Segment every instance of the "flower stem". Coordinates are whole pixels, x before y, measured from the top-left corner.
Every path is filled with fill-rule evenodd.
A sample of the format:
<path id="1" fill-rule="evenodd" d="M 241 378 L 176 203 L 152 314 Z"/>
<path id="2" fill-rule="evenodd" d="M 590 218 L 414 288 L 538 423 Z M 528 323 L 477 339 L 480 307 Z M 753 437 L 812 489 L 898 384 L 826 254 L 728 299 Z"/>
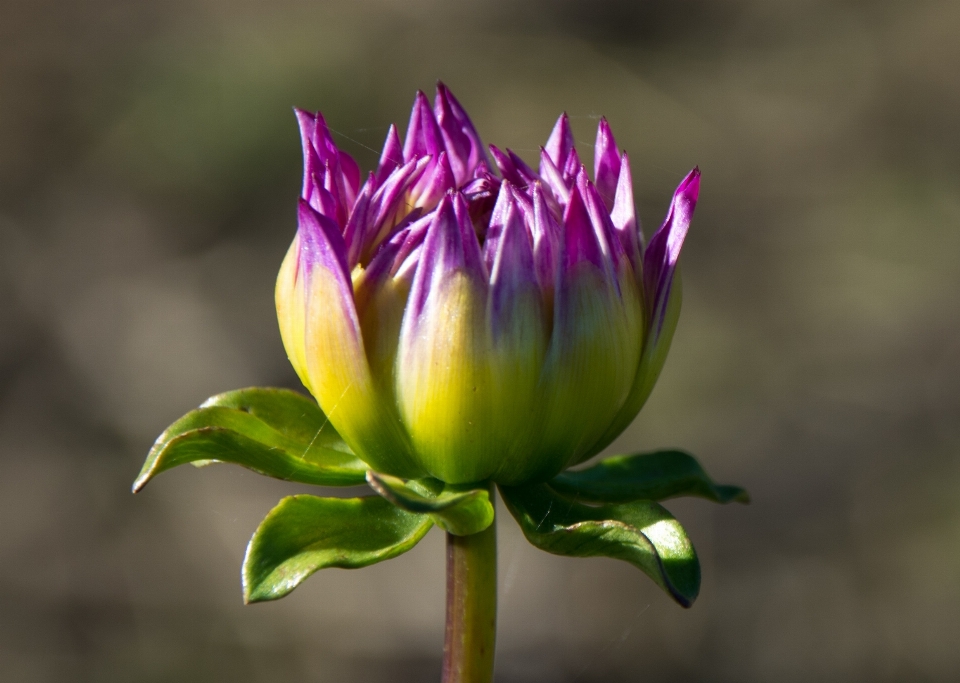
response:
<path id="1" fill-rule="evenodd" d="M 457 536 L 447 533 L 447 586 L 446 625 L 442 683 L 488 683 L 492 682 L 496 631 L 497 589 L 497 568 L 496 525 L 495 521 L 485 531 L 467 536 Z"/>

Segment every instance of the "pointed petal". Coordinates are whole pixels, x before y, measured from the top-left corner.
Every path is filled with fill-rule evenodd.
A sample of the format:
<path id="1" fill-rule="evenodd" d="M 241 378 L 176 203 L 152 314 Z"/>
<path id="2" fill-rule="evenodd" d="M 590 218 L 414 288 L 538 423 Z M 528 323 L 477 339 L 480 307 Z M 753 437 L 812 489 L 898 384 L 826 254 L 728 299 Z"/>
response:
<path id="1" fill-rule="evenodd" d="M 578 179 L 578 186 L 597 235 L 598 242 L 605 257 L 611 264 L 615 271 L 626 257 L 621 244 L 615 233 L 609 214 L 597 189 L 594 184 L 590 182 L 586 175 L 585 170 L 581 169 Z"/>
<path id="2" fill-rule="evenodd" d="M 464 257 L 464 267 L 467 272 L 487 283 L 489 279 L 488 270 L 483 260 L 478 239 L 470 217 L 469 208 L 462 193 L 454 193 L 453 198 L 453 206 L 460 232 L 460 236 Z"/>
<path id="3" fill-rule="evenodd" d="M 684 179 L 675 192 L 672 203 L 665 221 L 652 238 L 644 256 L 644 283 L 645 295 L 650 303 L 651 319 L 651 330 L 655 336 L 663 323 L 670 286 L 674 270 L 696 206 L 700 184 L 700 171 L 696 167 Z"/>
<path id="4" fill-rule="evenodd" d="M 389 175 L 376 191 L 371 201 L 372 225 L 365 239 L 364 253 L 372 253 L 387 237 L 409 211 L 404 203 L 408 189 L 420 179 L 424 171 L 433 159 L 430 157 L 423 157 L 409 161 Z"/>
<path id="5" fill-rule="evenodd" d="M 586 266 L 564 281 L 558 291 L 555 307 L 553 332 L 541 379 L 541 395 L 545 401 L 541 432 L 544 436 L 531 462 L 549 463 L 549 469 L 517 475 L 514 480 L 519 482 L 532 476 L 548 478 L 581 459 L 605 432 L 628 396 L 640 357 L 640 341 L 631 335 L 631 317 L 639 318 L 641 310 L 626 311 L 615 292 L 603 282 L 603 277 L 591 266 Z"/>
<path id="6" fill-rule="evenodd" d="M 300 243 L 299 234 L 293 240 L 280 268 L 275 290 L 275 300 L 281 337 L 288 359 L 305 387 L 310 390 L 309 379 L 306 372 L 305 323 L 305 300 L 304 283 L 300 273 Z"/>
<path id="7" fill-rule="evenodd" d="M 315 176 L 321 172 L 322 166 L 312 142 L 316 126 L 316 116 L 302 109 L 294 108 L 300 131 L 303 156 L 303 164 L 304 170 L 301 197 L 309 200 L 313 193 L 313 184 L 315 180 Z"/>
<path id="8" fill-rule="evenodd" d="M 313 146 L 317 153 L 321 162 L 325 164 L 331 160 L 337 160 L 339 152 L 324 118 L 320 112 L 317 112 L 315 116 L 315 125 L 313 131 L 312 142 Z"/>
<path id="9" fill-rule="evenodd" d="M 415 327 L 427 304 L 428 298 L 439 289 L 443 281 L 453 272 L 461 273 L 481 284 L 485 281 L 483 270 L 478 267 L 478 260 L 470 242 L 464 238 L 472 235 L 472 241 L 477 242 L 471 225 L 465 224 L 457 215 L 452 195 L 446 195 L 441 201 L 433 215 L 424 239 L 423 250 L 413 283 L 413 288 L 407 310 L 410 325 Z"/>
<path id="10" fill-rule="evenodd" d="M 491 143 L 490 148 L 491 154 L 503 178 L 520 188 L 525 188 L 537 178 L 536 174 L 518 157 L 509 150 L 505 153 Z"/>
<path id="11" fill-rule="evenodd" d="M 354 159 L 348 154 L 339 150 L 334 141 L 329 128 L 321 113 L 317 112 L 314 116 L 314 122 L 310 141 L 313 148 L 321 165 L 327 168 L 327 188 L 344 208 L 344 222 L 346 212 L 355 199 L 359 187 L 360 175 L 359 167 Z M 340 225 L 345 224 L 341 220 Z"/>
<path id="12" fill-rule="evenodd" d="M 359 166 L 352 156 L 341 150 L 338 155 L 338 159 L 344 182 L 345 187 L 348 192 L 348 202 L 352 204 L 359 190 L 361 174 Z"/>
<path id="13" fill-rule="evenodd" d="M 417 271 L 421 254 L 423 251 L 423 240 L 418 244 L 414 244 L 409 254 L 403 259 L 397 259 L 394 264 L 394 276 L 398 281 L 402 280 L 409 285 L 413 280 Z M 431 213 L 430 218 L 433 217 Z"/>
<path id="14" fill-rule="evenodd" d="M 570 189 L 568 184 L 560 171 L 556 166 L 545 149 L 541 148 L 540 170 L 540 174 L 546 184 L 559 204 L 564 205 L 569 201 Z"/>
<path id="15" fill-rule="evenodd" d="M 456 177 L 457 185 L 463 184 L 468 178 L 472 170 L 470 166 L 471 141 L 454 115 L 450 103 L 450 94 L 442 83 L 438 83 L 434 107 L 435 118 L 442 135 L 446 149 L 449 155 L 449 160 Z"/>
<path id="16" fill-rule="evenodd" d="M 532 220 L 533 211 L 532 192 L 532 187 L 540 183 L 539 178 L 535 178 L 529 188 L 522 188 L 512 187 L 511 192 L 515 202 L 525 220 L 528 216 Z"/>
<path id="17" fill-rule="evenodd" d="M 391 123 L 383 147 L 376 175 L 378 185 L 383 183 L 390 174 L 404 163 L 403 150 L 399 137 L 396 126 Z"/>
<path id="18" fill-rule="evenodd" d="M 501 184 L 494 207 L 493 207 L 484 242 L 483 251 L 484 262 L 488 270 L 492 269 L 502 231 L 509 213 L 513 208 L 515 202 L 510 181 L 505 180 Z"/>
<path id="19" fill-rule="evenodd" d="M 549 305 L 549 316 L 552 316 L 553 296 L 561 246 L 562 232 L 547 203 L 543 189 L 539 183 L 534 185 L 533 198 L 534 219 L 532 229 L 534 249 L 535 270 L 540 287 Z"/>
<path id="20" fill-rule="evenodd" d="M 583 455 L 583 459 L 597 453 L 611 443 L 633 420 L 651 394 L 665 362 L 678 320 L 681 306 L 682 290 L 678 261 L 681 247 L 692 217 L 699 190 L 699 170 L 695 168 L 681 183 L 677 189 L 665 222 L 653 237 L 644 257 L 644 279 L 649 310 L 643 353 L 629 394 L 615 418 L 598 442 Z"/>
<path id="21" fill-rule="evenodd" d="M 334 159 L 328 159 L 325 163 L 324 188 L 332 195 L 335 201 L 335 219 L 338 225 L 342 227 L 346 223 L 349 205 L 347 195 L 338 161 Z"/>
<path id="22" fill-rule="evenodd" d="M 374 195 L 372 202 L 375 208 L 374 219 L 378 226 L 394 214 L 408 189 L 419 180 L 432 161 L 432 157 L 422 157 L 410 161 L 394 171 L 379 187 Z"/>
<path id="23" fill-rule="evenodd" d="M 428 229 L 434 218 L 434 213 L 429 213 L 410 222 L 404 230 L 395 234 L 394 239 L 400 239 L 401 246 L 395 258 L 391 276 L 399 278 L 405 278 L 412 281 L 412 275 L 416 268 L 416 264 L 419 258 L 418 252 L 422 246 Z M 403 270 L 409 271 L 409 275 L 399 272 Z"/>
<path id="24" fill-rule="evenodd" d="M 355 306 L 351 280 L 346 264 L 345 246 L 338 229 L 329 219 L 313 211 L 306 203 L 301 201 L 299 215 L 299 277 L 303 278 L 304 294 L 304 355 L 309 387 L 322 409 L 338 432 L 360 457 L 378 471 L 405 472 L 397 476 L 419 476 L 420 469 L 413 463 L 409 441 L 390 402 L 377 392 L 364 350 L 364 343 Z"/>
<path id="25" fill-rule="evenodd" d="M 642 309 L 639 305 L 639 296 L 623 296 L 605 263 L 579 189 L 574 187 L 564 218 L 562 268 L 557 277 L 552 334 L 541 380 L 541 395 L 545 397 L 542 432 L 544 439 L 533 462 L 549 463 L 551 470 L 535 473 L 546 477 L 575 461 L 604 433 L 629 393 L 639 360 L 642 344 Z"/>
<path id="26" fill-rule="evenodd" d="M 435 158 L 445 149 L 443 139 L 427 97 L 422 91 L 418 91 L 413 106 L 404 144 L 404 160 L 409 161 L 417 157 L 430 156 Z"/>
<path id="27" fill-rule="evenodd" d="M 545 146 L 546 152 L 557 168 L 561 169 L 565 168 L 569 156 L 574 147 L 574 138 L 570 125 L 568 116 L 565 111 L 557 121 Z"/>
<path id="28" fill-rule="evenodd" d="M 514 167 L 525 182 L 523 189 L 539 179 L 537 173 L 518 156 L 511 149 L 506 149 L 507 153 Z"/>
<path id="29" fill-rule="evenodd" d="M 619 175 L 611 217 L 615 231 L 625 252 L 630 260 L 636 273 L 641 273 L 641 261 L 642 237 L 636 216 L 634 201 L 631 172 L 627 153 L 623 152 L 621 159 Z"/>
<path id="30" fill-rule="evenodd" d="M 478 170 L 487 168 L 485 148 L 480 137 L 468 115 L 460 103 L 442 82 L 438 82 L 435 103 L 435 115 L 444 138 L 448 152 L 457 157 L 451 160 L 459 186 L 464 185 Z M 462 142 L 466 142 L 465 149 Z"/>
<path id="31" fill-rule="evenodd" d="M 494 258 L 490 278 L 490 318 L 492 338 L 495 345 L 503 335 L 508 334 L 508 328 L 515 323 L 510 312 L 516 302 L 516 298 L 522 294 L 533 293 L 539 301 L 538 287 L 535 274 L 532 244 L 518 207 L 513 203 L 507 208 L 501 235 Z"/>
<path id="32" fill-rule="evenodd" d="M 343 254 L 343 243 L 336 226 L 329 218 L 316 213 L 301 199 L 298 218 L 299 222 L 298 232 L 281 266 L 275 293 L 281 337 L 290 362 L 306 387 L 310 389 L 310 382 L 307 370 L 307 357 L 305 330 L 306 318 L 306 291 L 308 275 L 318 260 L 342 277 L 346 270 Z"/>
<path id="33" fill-rule="evenodd" d="M 575 148 L 570 150 L 566 163 L 562 168 L 562 175 L 568 184 L 574 182 L 576 177 L 583 165 Z"/>
<path id="34" fill-rule="evenodd" d="M 344 238 L 346 245 L 348 266 L 351 270 L 361 260 L 366 234 L 371 224 L 370 215 L 370 204 L 376 183 L 375 176 L 371 173 L 358 195 L 344 229 Z"/>
<path id="35" fill-rule="evenodd" d="M 346 246 L 338 227 L 330 218 L 317 213 L 305 202 L 301 200 L 299 204 L 298 219 L 298 233 L 300 245 L 300 255 L 301 267 L 308 278 L 317 266 L 335 273 L 348 282 L 350 271 L 347 264 Z"/>
<path id="36" fill-rule="evenodd" d="M 611 444 L 633 421 L 648 399 L 653 390 L 665 363 L 678 321 L 682 302 L 682 285 L 679 265 L 674 271 L 667 296 L 665 312 L 657 336 L 647 334 L 642 355 L 630 393 L 615 418 L 601 438 L 577 460 L 582 462 L 595 455 Z"/>
<path id="37" fill-rule="evenodd" d="M 591 220 L 579 188 L 575 187 L 571 193 L 570 201 L 564 213 L 563 258 L 563 268 L 565 272 L 571 270 L 581 262 L 586 261 L 594 265 L 602 271 L 605 271 L 605 259 Z"/>
<path id="38" fill-rule="evenodd" d="M 306 110 L 294 107 L 294 112 L 298 122 L 299 131 L 301 136 L 301 142 L 305 153 L 308 148 L 312 148 L 312 142 L 316 126 L 316 115 Z"/>
<path id="39" fill-rule="evenodd" d="M 357 309 L 361 316 L 370 299 L 383 284 L 387 280 L 392 278 L 399 258 L 411 231 L 407 228 L 400 232 L 393 235 L 391 239 L 384 243 L 360 274 L 353 284 Z M 365 333 L 364 340 L 368 339 Z"/>
<path id="40" fill-rule="evenodd" d="M 312 208 L 323 215 L 335 221 L 338 211 L 338 203 L 332 194 L 325 189 L 326 169 L 321 169 L 319 177 L 315 175 L 309 185 L 309 195 L 305 197 Z"/>
<path id="41" fill-rule="evenodd" d="M 606 119 L 602 117 L 598 125 L 594 156 L 594 178 L 597 189 L 608 212 L 613 207 L 619 173 L 621 165 L 619 155 L 614 137 Z"/>
<path id="42" fill-rule="evenodd" d="M 490 430 L 489 407 L 489 373 L 484 358 L 486 346 L 485 320 L 486 304 L 486 284 L 480 274 L 468 269 L 468 258 L 464 250 L 463 234 L 473 228 L 458 221 L 453 200 L 447 195 L 441 200 L 426 236 L 401 328 L 397 367 L 397 396 L 401 412 L 421 463 L 430 474 L 449 483 L 464 483 L 483 480 L 491 475 L 496 466 L 498 454 L 487 447 Z"/>
<path id="43" fill-rule="evenodd" d="M 409 230 L 405 233 L 398 233 L 382 246 L 355 282 L 356 304 L 367 356 L 378 394 L 386 398 L 390 405 L 396 406 L 395 387 L 395 364 L 403 312 L 409 295 L 411 277 L 392 277 Z"/>
<path id="44" fill-rule="evenodd" d="M 449 162 L 449 157 L 446 152 L 440 152 L 439 156 L 428 166 L 426 170 L 410 191 L 408 202 L 414 207 L 421 208 L 428 211 L 434 208 L 444 194 L 456 187 L 456 179 Z"/>
<path id="45" fill-rule="evenodd" d="M 534 230 L 535 214 L 532 196 L 532 188 L 540 185 L 540 181 L 536 180 L 530 187 L 525 190 L 521 190 L 517 188 L 511 188 L 512 197 L 519 216 L 520 224 L 523 228 L 532 247 L 534 243 Z"/>
<path id="46" fill-rule="evenodd" d="M 539 378 L 547 346 L 549 330 L 540 289 L 536 278 L 531 240 L 517 205 L 509 207 L 493 264 L 487 313 L 490 346 L 488 358 L 492 396 L 491 406 L 496 433 L 491 435 L 492 446 L 500 457 L 498 476 L 511 477 L 517 463 L 524 461 L 539 439 L 537 425 L 539 406 Z"/>

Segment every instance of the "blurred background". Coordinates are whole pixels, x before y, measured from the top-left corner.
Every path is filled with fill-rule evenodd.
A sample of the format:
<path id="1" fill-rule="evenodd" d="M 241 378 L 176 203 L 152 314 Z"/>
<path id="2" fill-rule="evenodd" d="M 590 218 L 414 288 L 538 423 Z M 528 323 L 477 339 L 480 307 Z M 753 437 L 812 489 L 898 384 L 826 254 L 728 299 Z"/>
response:
<path id="1" fill-rule="evenodd" d="M 960 4 L 947 1 L 683 0 L 501 1 L 373 0 L 347 2 L 200 0 L 1 0 L 0 5 L 0 681 L 112 682 L 437 681 L 443 633 L 443 537 L 437 530 L 403 558 L 359 571 L 321 571 L 284 601 L 243 607 L 238 575 L 245 544 L 261 518 L 282 496 L 305 489 L 229 467 L 174 469 L 134 498 L 128 490 L 152 441 L 167 424 L 214 393 L 252 384 L 299 386 L 281 348 L 272 302 L 274 278 L 293 232 L 302 161 L 292 106 L 322 110 L 343 147 L 370 169 L 391 121 L 405 127 L 414 93 L 443 78 L 469 110 L 483 138 L 533 161 L 561 110 L 569 111 L 587 161 L 599 115 L 606 115 L 633 162 L 636 197 L 648 234 L 662 219 L 673 188 L 695 163 L 703 170 L 703 191 L 684 256 L 685 307 L 669 362 L 648 407 L 610 452 L 682 446 L 697 454 L 716 479 L 749 487 L 753 505 L 721 507 L 697 500 L 668 503 L 696 542 L 705 575 L 700 599 L 689 612 L 678 608 L 635 568 L 615 561 L 561 559 L 530 549 L 507 514 L 501 517 L 499 683 L 890 681 L 960 681 L 960 349 Z"/>

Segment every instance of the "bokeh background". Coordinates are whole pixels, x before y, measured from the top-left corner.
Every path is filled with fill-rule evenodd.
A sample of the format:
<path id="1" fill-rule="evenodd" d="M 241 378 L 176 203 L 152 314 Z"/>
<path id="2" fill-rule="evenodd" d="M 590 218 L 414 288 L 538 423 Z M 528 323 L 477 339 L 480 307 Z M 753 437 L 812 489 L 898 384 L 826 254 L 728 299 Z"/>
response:
<path id="1" fill-rule="evenodd" d="M 321 571 L 283 602 L 247 607 L 241 605 L 239 571 L 246 540 L 279 497 L 304 489 L 228 467 L 172 470 L 135 497 L 128 490 L 153 439 L 168 423 L 213 393 L 252 384 L 298 386 L 281 348 L 272 305 L 274 275 L 294 231 L 301 154 L 291 105 L 323 110 L 343 147 L 370 169 L 390 121 L 405 125 L 414 92 L 443 78 L 467 107 L 486 141 L 513 148 L 532 162 L 561 110 L 569 111 L 587 160 L 598 116 L 604 114 L 633 160 L 636 196 L 648 232 L 660 223 L 673 187 L 695 163 L 703 169 L 703 191 L 684 257 L 685 307 L 670 359 L 652 401 L 611 452 L 682 445 L 696 453 L 719 480 L 748 486 L 754 505 L 720 507 L 698 500 L 670 503 L 697 543 L 704 571 L 702 596 L 689 612 L 678 608 L 633 567 L 612 561 L 557 558 L 528 548 L 508 515 L 501 521 L 499 682 L 628 682 L 957 681 L 960 672 L 960 4 L 947 1 L 683 0 L 497 1 L 375 0 L 333 2 L 216 0 L 1 0 L 0 5 L 0 681 L 111 682 L 438 681 L 443 617 L 443 537 L 436 530 L 410 554 L 371 569 Z"/>

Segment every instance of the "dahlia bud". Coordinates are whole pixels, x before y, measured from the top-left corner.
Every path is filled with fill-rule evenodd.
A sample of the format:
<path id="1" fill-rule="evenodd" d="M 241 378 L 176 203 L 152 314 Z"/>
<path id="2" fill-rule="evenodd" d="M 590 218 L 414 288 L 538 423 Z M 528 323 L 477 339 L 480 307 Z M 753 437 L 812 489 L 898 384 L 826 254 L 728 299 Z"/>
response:
<path id="1" fill-rule="evenodd" d="M 509 486 L 544 480 L 600 451 L 628 426 L 647 399 L 663 365 L 679 313 L 680 284 L 676 266 L 699 192 L 699 171 L 694 169 L 678 187 L 666 220 L 645 248 L 634 208 L 629 158 L 619 151 L 606 120 L 599 121 L 592 180 L 579 160 L 566 114 L 560 117 L 534 171 L 512 151 L 489 148 L 499 175 L 494 173 L 472 122 L 452 94 L 441 83 L 433 106 L 418 92 L 403 145 L 391 126 L 377 170 L 362 183 L 358 164 L 337 147 L 321 115 L 298 111 L 304 152 L 304 183 L 298 211 L 299 228 L 278 276 L 276 300 L 282 338 L 292 365 L 346 444 L 375 471 L 407 478 L 430 476 L 450 484 L 491 481 Z"/>

